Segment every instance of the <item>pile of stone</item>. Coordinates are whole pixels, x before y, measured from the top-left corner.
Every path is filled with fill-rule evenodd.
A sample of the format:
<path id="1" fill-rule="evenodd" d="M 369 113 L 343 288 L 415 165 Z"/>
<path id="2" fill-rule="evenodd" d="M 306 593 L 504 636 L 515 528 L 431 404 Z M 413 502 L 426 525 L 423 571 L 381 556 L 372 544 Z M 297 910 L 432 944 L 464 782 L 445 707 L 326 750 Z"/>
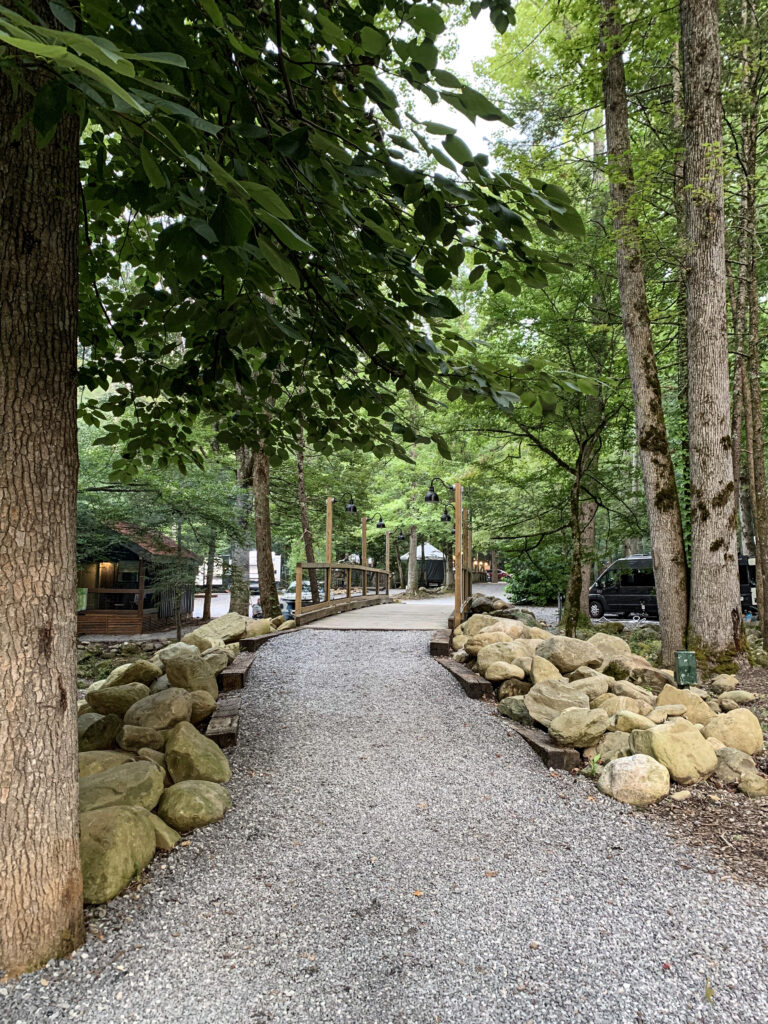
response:
<path id="1" fill-rule="evenodd" d="M 272 624 L 232 613 L 196 629 L 177 642 L 161 648 L 150 658 L 141 658 L 116 668 L 108 677 L 92 684 L 78 705 L 81 855 L 85 902 L 99 904 L 114 898 L 151 860 L 157 850 L 171 850 L 180 839 L 180 834 L 219 821 L 232 805 L 224 785 L 231 777 L 229 762 L 220 748 L 200 731 L 215 710 L 219 689 L 217 677 L 239 652 L 239 639 L 269 632 Z"/>
<path id="2" fill-rule="evenodd" d="M 768 796 L 768 778 L 758 772 L 753 757 L 763 751 L 764 739 L 759 720 L 746 706 L 758 699 L 756 694 L 740 689 L 736 676 L 717 676 L 707 688 L 676 688 L 672 672 L 655 668 L 646 659 L 633 654 L 624 638 L 599 631 L 587 641 L 555 634 L 533 623 L 510 605 L 471 615 L 452 634 L 453 657 L 494 684 L 499 713 L 523 725 L 544 728 L 556 743 L 579 750 L 602 791 L 618 800 L 640 806 L 656 802 L 669 794 L 671 781 L 688 787 L 712 776 L 752 797 Z"/>

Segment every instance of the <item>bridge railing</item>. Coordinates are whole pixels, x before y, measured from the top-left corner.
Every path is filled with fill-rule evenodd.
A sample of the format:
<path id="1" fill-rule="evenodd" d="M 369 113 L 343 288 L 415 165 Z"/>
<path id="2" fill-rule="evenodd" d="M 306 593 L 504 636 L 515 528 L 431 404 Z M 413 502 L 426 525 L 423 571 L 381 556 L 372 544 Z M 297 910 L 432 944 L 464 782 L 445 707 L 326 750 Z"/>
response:
<path id="1" fill-rule="evenodd" d="M 349 562 L 299 562 L 296 566 L 296 590 L 295 613 L 297 617 L 302 614 L 303 598 L 302 591 L 305 579 L 314 574 L 321 600 L 311 603 L 311 610 L 331 609 L 335 601 L 344 600 L 349 601 L 353 596 L 370 597 L 389 596 L 391 574 L 386 569 L 372 568 Z M 359 578 L 359 593 L 355 594 L 358 588 L 356 582 L 353 586 L 353 575 Z"/>

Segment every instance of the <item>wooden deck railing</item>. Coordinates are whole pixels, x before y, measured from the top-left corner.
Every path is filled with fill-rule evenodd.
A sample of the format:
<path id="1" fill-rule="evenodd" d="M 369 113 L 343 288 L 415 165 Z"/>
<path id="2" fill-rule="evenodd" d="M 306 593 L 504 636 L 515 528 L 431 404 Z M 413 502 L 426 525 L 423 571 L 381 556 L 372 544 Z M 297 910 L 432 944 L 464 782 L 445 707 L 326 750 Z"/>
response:
<path id="1" fill-rule="evenodd" d="M 372 594 L 376 596 L 388 596 L 390 587 L 390 574 L 387 569 L 372 568 L 349 562 L 321 562 L 303 563 L 299 562 L 296 566 L 296 591 L 295 616 L 302 614 L 302 590 L 305 572 L 315 572 L 319 584 L 324 577 L 323 600 L 311 604 L 312 610 L 327 608 L 333 605 L 334 601 L 344 598 L 348 600 L 352 597 L 352 573 L 358 573 L 362 576 L 361 585 L 361 596 Z M 343 586 L 334 588 L 343 592 L 337 598 L 333 597 L 334 574 L 341 574 Z"/>

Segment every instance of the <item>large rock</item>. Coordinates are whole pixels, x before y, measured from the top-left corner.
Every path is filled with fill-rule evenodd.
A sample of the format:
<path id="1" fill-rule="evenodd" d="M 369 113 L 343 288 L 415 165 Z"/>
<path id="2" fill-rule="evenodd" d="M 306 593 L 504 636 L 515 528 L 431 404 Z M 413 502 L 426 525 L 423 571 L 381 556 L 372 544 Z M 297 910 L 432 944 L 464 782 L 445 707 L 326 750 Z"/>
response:
<path id="1" fill-rule="evenodd" d="M 134 757 L 128 752 L 109 750 L 95 750 L 79 753 L 78 757 L 79 767 L 79 778 L 82 779 L 132 761 Z"/>
<path id="2" fill-rule="evenodd" d="M 760 723 L 754 713 L 745 708 L 738 708 L 723 714 L 713 716 L 704 727 L 704 735 L 708 737 L 714 737 L 720 740 L 728 746 L 750 755 L 755 755 L 763 750 L 763 735 Z"/>
<path id="3" fill-rule="evenodd" d="M 522 725 L 529 726 L 535 725 L 534 721 L 531 717 L 525 704 L 524 697 L 519 695 L 506 697 L 501 700 L 498 706 L 498 713 L 503 716 L 509 718 Z"/>
<path id="4" fill-rule="evenodd" d="M 561 682 L 551 681 L 534 685 L 523 699 L 530 715 L 535 721 L 548 728 L 551 723 L 561 712 L 573 707 L 585 709 L 589 709 L 589 701 L 586 695 L 577 691 L 566 681 Z"/>
<path id="5" fill-rule="evenodd" d="M 191 691 L 190 696 L 192 705 L 190 719 L 193 724 L 197 724 L 210 716 L 216 708 L 216 700 L 206 691 Z"/>
<path id="6" fill-rule="evenodd" d="M 524 695 L 530 690 L 533 684 L 529 680 L 517 678 L 510 678 L 503 681 L 500 685 L 497 692 L 497 699 L 502 700 L 510 696 Z"/>
<path id="7" fill-rule="evenodd" d="M 508 662 L 500 661 L 492 662 L 485 670 L 483 674 L 486 679 L 492 682 L 502 682 L 508 679 L 524 679 L 525 673 L 520 666 Z"/>
<path id="8" fill-rule="evenodd" d="M 495 643 L 481 648 L 478 652 L 477 657 L 478 670 L 482 675 L 495 661 L 501 661 L 513 664 L 518 658 L 531 657 L 534 652 L 527 646 L 529 642 L 525 640 L 515 640 L 517 641 Z"/>
<path id="9" fill-rule="evenodd" d="M 713 678 L 709 683 L 709 687 L 715 694 L 721 694 L 730 691 L 739 689 L 739 681 L 736 675 L 721 674 Z"/>
<path id="10" fill-rule="evenodd" d="M 752 757 L 740 750 L 726 746 L 716 747 L 717 767 L 715 773 L 716 777 L 726 784 L 737 784 L 744 775 L 754 773 L 756 769 Z"/>
<path id="11" fill-rule="evenodd" d="M 468 637 L 473 636 L 485 627 L 492 626 L 498 626 L 500 620 L 489 614 L 474 614 L 462 624 L 462 631 L 464 635 Z"/>
<path id="12" fill-rule="evenodd" d="M 720 702 L 729 701 L 738 706 L 747 705 L 756 702 L 759 695 L 750 691 L 740 690 L 733 690 L 722 693 L 720 697 Z"/>
<path id="13" fill-rule="evenodd" d="M 116 714 L 122 717 L 129 708 L 139 700 L 149 695 L 150 691 L 145 684 L 136 682 L 125 684 L 105 687 L 97 691 L 89 692 L 87 698 L 88 703 L 98 714 Z"/>
<path id="14" fill-rule="evenodd" d="M 530 673 L 531 680 L 534 684 L 542 682 L 555 681 L 561 681 L 562 677 L 560 671 L 553 663 L 537 655 L 533 655 Z"/>
<path id="15" fill-rule="evenodd" d="M 470 655 L 476 656 L 482 648 L 499 643 L 503 644 L 509 641 L 508 635 L 499 630 L 494 630 L 490 631 L 481 631 L 467 638 L 464 648 Z"/>
<path id="16" fill-rule="evenodd" d="M 158 678 L 162 673 L 158 666 L 150 660 L 140 659 L 134 662 L 119 666 L 110 673 L 108 677 L 92 684 L 88 689 L 89 694 L 105 688 L 137 682 L 148 685 Z"/>
<path id="17" fill-rule="evenodd" d="M 667 670 L 656 668 L 646 659 L 638 655 L 630 654 L 621 654 L 613 657 L 602 669 L 604 673 L 618 680 L 626 679 L 657 692 L 673 681 L 673 674 Z"/>
<path id="18" fill-rule="evenodd" d="M 603 764 L 607 764 L 615 758 L 626 757 L 632 754 L 631 738 L 630 734 L 619 732 L 607 732 L 599 741 L 596 746 L 595 751 Z"/>
<path id="19" fill-rule="evenodd" d="M 537 655 L 551 662 L 559 669 L 561 673 L 566 674 L 584 665 L 597 668 L 603 663 L 603 655 L 598 649 L 587 642 L 574 638 L 563 636 L 553 636 L 549 639 L 544 641 L 537 649 Z"/>
<path id="20" fill-rule="evenodd" d="M 140 871 L 148 865 L 154 855 L 156 847 L 155 831 L 148 815 L 138 808 L 126 806 L 110 806 L 84 812 L 80 818 L 80 854 L 83 884 L 83 898 L 86 903 L 95 904 L 105 903 L 120 893 Z"/>
<path id="21" fill-rule="evenodd" d="M 227 651 L 222 647 L 220 648 L 212 648 L 204 652 L 202 656 L 204 661 L 208 664 L 217 676 L 230 663 Z"/>
<path id="22" fill-rule="evenodd" d="M 116 715 L 112 714 L 104 716 L 95 712 L 83 714 L 77 720 L 78 742 L 78 751 L 108 750 L 114 743 L 122 724 L 121 719 Z"/>
<path id="23" fill-rule="evenodd" d="M 691 723 L 704 725 L 714 717 L 714 713 L 703 698 L 687 689 L 683 689 L 667 684 L 660 691 L 656 704 L 657 708 L 662 708 L 669 705 L 684 705 L 686 709 L 685 716 Z"/>
<path id="24" fill-rule="evenodd" d="M 246 625 L 246 629 L 244 635 L 246 637 L 255 637 L 265 635 L 270 632 L 270 620 L 266 619 L 261 619 L 257 620 L 253 619 L 249 619 Z"/>
<path id="25" fill-rule="evenodd" d="M 163 772 L 156 764 L 141 760 L 119 765 L 81 780 L 80 787 L 80 810 L 83 812 L 107 806 L 122 805 L 139 806 L 151 811 L 155 807 L 163 791 Z"/>
<path id="26" fill-rule="evenodd" d="M 610 679 L 609 686 L 609 691 L 618 696 L 624 696 L 629 697 L 652 704 L 656 703 L 656 698 L 650 691 L 627 680 L 617 680 L 606 677 Z"/>
<path id="27" fill-rule="evenodd" d="M 191 780 L 204 780 L 221 783 L 227 782 L 231 777 L 231 770 L 226 756 L 217 744 L 203 735 L 191 723 L 183 722 L 175 726 L 168 735 L 165 747 L 166 764 L 170 775 L 175 783 Z"/>
<path id="28" fill-rule="evenodd" d="M 180 834 L 153 812 L 146 812 L 152 825 L 154 831 L 156 850 L 170 851 L 177 845 L 181 838 Z"/>
<path id="29" fill-rule="evenodd" d="M 593 710 L 582 708 L 569 708 L 556 716 L 551 722 L 548 728 L 550 736 L 557 742 L 563 745 L 582 749 L 596 744 L 608 729 L 608 715 L 602 710 Z"/>
<path id="30" fill-rule="evenodd" d="M 170 728 L 183 721 L 189 721 L 192 713 L 192 696 L 186 689 L 171 687 L 166 690 L 147 696 L 135 704 L 125 713 L 125 724 L 161 730 Z"/>
<path id="31" fill-rule="evenodd" d="M 702 735 L 695 725 L 682 718 L 677 718 L 649 729 L 637 730 L 631 734 L 632 749 L 634 753 L 647 755 L 656 759 L 666 767 L 674 780 L 684 785 L 693 784 L 711 775 L 717 767 L 717 757 L 715 751 Z"/>
<path id="32" fill-rule="evenodd" d="M 180 688 L 188 691 L 207 690 L 215 699 L 218 695 L 218 687 L 212 666 L 206 662 L 197 648 L 182 642 L 171 645 L 159 652 L 164 667 L 172 688 Z"/>
<path id="33" fill-rule="evenodd" d="M 217 618 L 213 619 L 182 638 L 183 642 L 194 643 L 194 638 L 203 638 L 213 641 L 217 640 L 226 644 L 240 639 L 245 636 L 250 619 L 233 611 Z"/>
<path id="34" fill-rule="evenodd" d="M 666 767 L 651 757 L 639 753 L 633 756 L 616 758 L 605 767 L 598 780 L 598 789 L 605 794 L 621 802 L 635 806 L 647 806 L 657 802 L 669 793 L 670 785 L 670 774 Z"/>
<path id="35" fill-rule="evenodd" d="M 595 673 L 589 676 L 571 678 L 570 684 L 572 688 L 587 695 L 590 701 L 607 693 L 611 679 L 603 674 Z"/>
<path id="36" fill-rule="evenodd" d="M 646 712 L 652 710 L 651 705 L 643 701 L 639 701 L 631 697 L 618 696 L 609 692 L 591 700 L 590 705 L 593 708 L 602 708 L 611 717 L 621 712 L 626 711 L 641 715 L 645 715 Z"/>
<path id="37" fill-rule="evenodd" d="M 589 637 L 588 642 L 602 652 L 604 662 L 607 663 L 614 657 L 632 653 L 629 644 L 619 636 L 603 632 L 598 632 Z"/>
<path id="38" fill-rule="evenodd" d="M 655 723 L 646 717 L 630 711 L 621 711 L 611 717 L 609 724 L 609 728 L 614 731 L 630 733 L 637 729 L 648 729 L 653 727 Z"/>
<path id="39" fill-rule="evenodd" d="M 764 797 L 768 797 L 768 777 L 767 777 L 754 772 L 744 775 L 741 779 L 738 785 L 739 791 L 751 798 Z"/>
<path id="40" fill-rule="evenodd" d="M 222 786 L 212 782 L 195 780 L 180 782 L 166 789 L 161 798 L 157 811 L 158 815 L 173 828 L 182 833 L 204 826 L 221 819 L 232 806 L 232 801 L 227 792 Z"/>
<path id="41" fill-rule="evenodd" d="M 136 752 L 145 747 L 153 749 L 159 752 L 163 751 L 166 740 L 166 732 L 144 726 L 139 726 L 123 723 L 117 737 L 117 744 L 122 750 Z"/>

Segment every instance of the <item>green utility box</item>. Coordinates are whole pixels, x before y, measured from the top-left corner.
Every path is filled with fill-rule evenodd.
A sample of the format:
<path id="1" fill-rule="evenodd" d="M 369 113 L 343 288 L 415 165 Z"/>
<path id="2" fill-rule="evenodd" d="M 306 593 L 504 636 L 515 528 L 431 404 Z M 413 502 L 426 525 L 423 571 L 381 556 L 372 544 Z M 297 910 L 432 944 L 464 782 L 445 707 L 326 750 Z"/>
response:
<path id="1" fill-rule="evenodd" d="M 675 667 L 674 676 L 676 685 L 680 688 L 687 688 L 697 683 L 697 669 L 695 653 L 690 651 L 677 651 L 675 654 Z"/>

